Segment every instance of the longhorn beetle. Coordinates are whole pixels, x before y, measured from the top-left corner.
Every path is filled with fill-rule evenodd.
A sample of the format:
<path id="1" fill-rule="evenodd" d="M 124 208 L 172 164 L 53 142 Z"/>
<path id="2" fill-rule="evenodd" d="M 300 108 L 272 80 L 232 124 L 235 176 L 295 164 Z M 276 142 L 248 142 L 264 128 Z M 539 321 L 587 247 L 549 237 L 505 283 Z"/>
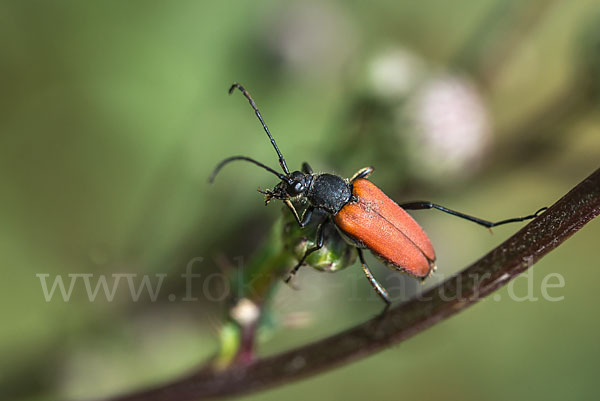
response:
<path id="1" fill-rule="evenodd" d="M 283 174 L 247 156 L 235 156 L 224 159 L 214 169 L 209 179 L 211 183 L 222 168 L 228 163 L 239 160 L 252 163 L 277 176 L 280 181 L 272 190 L 258 190 L 265 195 L 266 205 L 273 199 L 281 200 L 290 210 L 300 227 L 306 227 L 316 209 L 324 211 L 325 219 L 318 225 L 314 246 L 306 250 L 303 256 L 292 269 L 284 282 L 289 282 L 304 263 L 308 255 L 322 248 L 324 243 L 323 228 L 325 224 L 333 223 L 345 241 L 356 248 L 363 271 L 374 289 L 388 306 L 391 302 L 389 296 L 385 288 L 375 279 L 366 262 L 362 250 L 368 249 L 388 266 L 423 280 L 430 276 L 435 269 L 436 256 L 432 245 L 425 232 L 405 210 L 434 209 L 465 219 L 488 228 L 535 218 L 547 208 L 541 209 L 531 215 L 492 222 L 465 214 L 428 201 L 421 201 L 398 204 L 389 198 L 376 186 L 367 179 L 374 169 L 370 167 L 362 168 L 348 180 L 337 175 L 326 173 L 314 173 L 308 163 L 304 162 L 300 171 L 290 172 L 285 160 L 249 92 L 240 83 L 234 83 L 229 90 L 229 95 L 238 88 L 248 100 L 277 154 Z M 308 205 L 300 217 L 292 201 L 306 201 Z"/>

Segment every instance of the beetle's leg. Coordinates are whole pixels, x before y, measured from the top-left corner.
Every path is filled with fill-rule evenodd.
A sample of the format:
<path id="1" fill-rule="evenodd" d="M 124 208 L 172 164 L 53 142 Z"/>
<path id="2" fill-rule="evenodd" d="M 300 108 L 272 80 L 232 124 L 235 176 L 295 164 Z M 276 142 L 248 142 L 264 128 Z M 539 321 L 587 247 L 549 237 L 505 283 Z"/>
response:
<path id="1" fill-rule="evenodd" d="M 283 199 L 284 204 L 289 208 L 299 225 L 302 226 L 302 223 L 298 214 L 295 208 L 292 203 L 289 199 L 285 199 L 284 201 Z"/>
<path id="2" fill-rule="evenodd" d="M 302 215 L 302 218 L 300 218 L 295 208 L 292 203 L 289 199 L 285 199 L 287 200 L 283 200 L 284 204 L 290 209 L 300 227 L 304 228 L 309 222 L 312 216 L 313 210 L 315 209 L 311 206 L 308 206 L 305 210 Z"/>
<path id="3" fill-rule="evenodd" d="M 306 250 L 303 256 L 290 272 L 288 276 L 285 280 L 286 283 L 289 283 L 291 279 L 295 276 L 300 267 L 304 264 L 304 262 L 309 255 L 323 247 L 324 241 L 323 227 L 328 220 L 323 220 L 325 221 L 321 222 L 317 228 L 315 246 L 312 247 Z"/>
<path id="4" fill-rule="evenodd" d="M 313 169 L 311 167 L 307 162 L 303 162 L 302 167 L 302 172 L 303 172 L 307 174 L 311 174 L 313 173 Z"/>
<path id="5" fill-rule="evenodd" d="M 314 209 L 314 207 L 310 206 L 308 206 L 303 213 L 301 221 L 299 221 L 299 223 L 301 227 L 305 227 L 309 222 L 312 216 Z"/>
<path id="6" fill-rule="evenodd" d="M 398 205 L 406 210 L 432 209 L 436 209 L 449 214 L 462 218 L 489 228 L 515 222 L 519 222 L 536 218 L 541 213 L 547 209 L 547 206 L 540 209 L 533 214 L 526 216 L 507 219 L 496 222 L 488 221 L 456 211 L 447 208 L 428 201 L 420 201 L 416 202 L 411 202 Z"/>
<path id="7" fill-rule="evenodd" d="M 376 280 L 369 268 L 364 258 L 363 252 L 360 248 L 356 248 L 358 253 L 362 268 L 367 278 L 371 284 L 373 288 L 381 298 L 387 305 L 385 311 L 391 303 L 387 290 Z"/>
<path id="8" fill-rule="evenodd" d="M 357 179 L 363 178 L 367 178 L 373 171 L 373 168 L 371 167 L 365 167 L 361 169 L 356 173 L 354 175 L 350 180 L 351 183 Z"/>

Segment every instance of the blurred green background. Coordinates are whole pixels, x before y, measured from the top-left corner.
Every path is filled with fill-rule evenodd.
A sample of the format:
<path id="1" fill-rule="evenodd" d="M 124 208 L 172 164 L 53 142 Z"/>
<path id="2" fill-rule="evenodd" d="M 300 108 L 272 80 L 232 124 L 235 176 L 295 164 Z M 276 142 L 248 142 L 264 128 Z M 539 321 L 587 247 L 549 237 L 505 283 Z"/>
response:
<path id="1" fill-rule="evenodd" d="M 597 0 L 559 1 L 515 0 L 379 1 L 366 2 L 80 1 L 0 1 L 0 105 L 1 248 L 0 311 L 0 399 L 37 400 L 96 398 L 164 382 L 197 366 L 217 350 L 217 333 L 223 310 L 223 281 L 204 279 L 251 257 L 280 213 L 278 205 L 265 208 L 256 188 L 274 186 L 273 177 L 249 165 L 231 165 L 211 187 L 206 180 L 213 166 L 225 156 L 244 154 L 277 167 L 276 157 L 246 101 L 237 93 L 229 98 L 226 91 L 233 80 L 243 83 L 251 92 L 292 168 L 308 160 L 317 171 L 333 171 L 348 177 L 361 167 L 374 165 L 373 181 L 397 201 L 426 199 L 491 220 L 526 214 L 553 202 L 599 166 L 600 13 Z M 268 400 L 457 399 L 592 399 L 597 393 L 600 324 L 596 316 L 600 226 L 596 220 L 534 267 L 530 280 L 516 279 L 513 293 L 523 296 L 531 285 L 538 302 L 512 300 L 506 287 L 469 310 L 396 347 L 341 369 L 244 399 Z M 330 275 L 304 268 L 297 277 L 301 290 L 279 289 L 273 307 L 281 324 L 261 346 L 261 354 L 269 354 L 326 336 L 371 317 L 382 307 L 357 266 Z M 474 261 L 520 227 L 512 225 L 488 231 L 438 212 L 414 212 L 429 234 L 438 253 L 438 274 L 422 287 L 408 279 L 398 291 L 399 276 L 370 258 L 375 275 L 403 299 Z M 37 274 L 59 275 L 116 273 L 167 274 L 156 303 L 145 296 L 133 303 L 123 282 L 112 303 L 101 296 L 91 303 L 82 285 L 76 285 L 68 303 L 57 296 L 46 303 Z M 555 271 L 564 277 L 565 287 L 549 290 L 551 296 L 565 296 L 559 303 L 543 300 L 540 288 L 545 276 Z M 181 302 L 186 290 L 181 275 L 190 259 L 204 257 L 194 265 L 196 302 Z"/>

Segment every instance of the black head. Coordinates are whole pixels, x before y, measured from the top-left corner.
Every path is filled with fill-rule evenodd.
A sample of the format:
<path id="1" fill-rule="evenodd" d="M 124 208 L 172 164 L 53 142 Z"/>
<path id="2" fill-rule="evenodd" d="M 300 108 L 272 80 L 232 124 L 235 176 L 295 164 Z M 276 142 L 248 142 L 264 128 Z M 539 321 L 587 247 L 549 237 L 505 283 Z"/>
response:
<path id="1" fill-rule="evenodd" d="M 285 186 L 289 197 L 295 197 L 304 195 L 309 188 L 312 179 L 312 175 L 304 173 L 300 171 L 294 171 L 289 175 L 290 181 L 288 182 L 283 181 L 277 186 Z"/>
<path id="2" fill-rule="evenodd" d="M 251 158 L 243 156 L 236 156 L 228 158 L 219 163 L 213 171 L 209 180 L 211 183 L 222 167 L 232 161 L 241 160 L 252 163 L 264 169 L 277 176 L 282 181 L 271 190 L 263 191 L 259 189 L 260 192 L 266 195 L 266 204 L 272 199 L 286 200 L 305 195 L 310 186 L 312 178 L 312 174 L 306 174 L 300 171 L 289 172 L 286 162 L 269 130 L 253 100 L 249 93 L 239 83 L 234 83 L 229 90 L 230 95 L 236 88 L 240 90 L 250 103 L 269 138 L 278 156 L 280 165 L 283 171 L 283 174 Z"/>
<path id="3" fill-rule="evenodd" d="M 305 196 L 310 187 L 312 180 L 312 174 L 306 174 L 300 171 L 294 171 L 288 176 L 289 180 L 283 180 L 271 190 L 258 191 L 266 195 L 265 202 L 267 205 L 271 199 L 286 200 Z"/>

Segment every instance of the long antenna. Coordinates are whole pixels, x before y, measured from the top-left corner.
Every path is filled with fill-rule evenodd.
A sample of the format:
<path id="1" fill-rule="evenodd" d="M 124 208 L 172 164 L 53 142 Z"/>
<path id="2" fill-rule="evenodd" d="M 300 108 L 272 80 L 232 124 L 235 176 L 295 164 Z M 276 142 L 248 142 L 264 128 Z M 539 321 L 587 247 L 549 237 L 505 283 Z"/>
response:
<path id="1" fill-rule="evenodd" d="M 254 110 L 256 115 L 260 121 L 272 144 L 278 155 L 279 159 L 279 163 L 286 175 L 289 175 L 290 173 L 285 160 L 276 143 L 270 132 L 259 111 L 256 105 L 248 91 L 239 83 L 233 83 L 229 90 L 229 94 L 232 94 L 235 88 L 239 89 L 248 100 L 251 106 Z"/>
<path id="2" fill-rule="evenodd" d="M 281 180 L 291 184 L 291 179 L 286 176 L 263 164 L 251 158 L 243 156 L 234 156 L 225 159 L 218 164 L 213 171 L 209 178 L 209 182 L 212 183 L 219 172 L 222 168 L 224 166 L 230 162 L 240 160 L 250 162 L 268 171 L 277 176 Z"/>

